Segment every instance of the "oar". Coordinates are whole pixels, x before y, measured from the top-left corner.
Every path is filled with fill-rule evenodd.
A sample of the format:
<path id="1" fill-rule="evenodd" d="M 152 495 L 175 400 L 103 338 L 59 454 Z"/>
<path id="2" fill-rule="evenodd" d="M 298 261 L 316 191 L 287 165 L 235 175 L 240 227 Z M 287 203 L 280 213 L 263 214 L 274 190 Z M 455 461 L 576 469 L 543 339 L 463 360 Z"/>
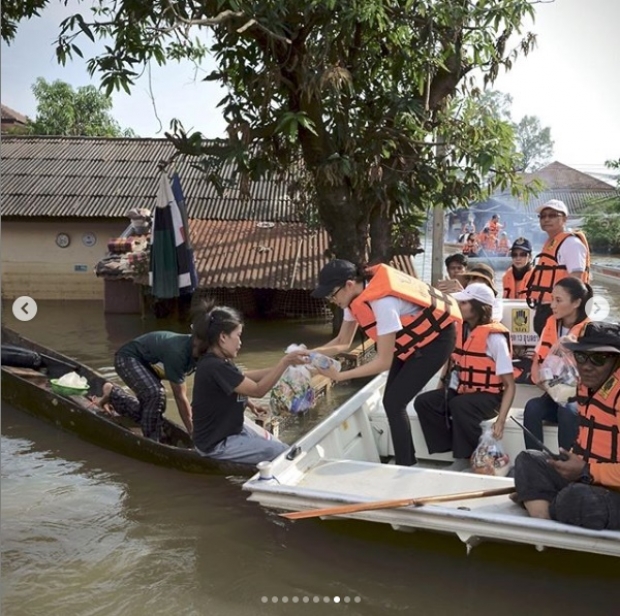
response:
<path id="1" fill-rule="evenodd" d="M 427 504 L 472 499 L 509 494 L 516 491 L 513 485 L 511 487 L 464 492 L 428 497 L 401 499 L 378 501 L 310 510 L 278 514 L 284 518 L 294 520 L 325 516 L 338 515 L 364 511 L 403 507 L 408 506 L 421 506 Z"/>

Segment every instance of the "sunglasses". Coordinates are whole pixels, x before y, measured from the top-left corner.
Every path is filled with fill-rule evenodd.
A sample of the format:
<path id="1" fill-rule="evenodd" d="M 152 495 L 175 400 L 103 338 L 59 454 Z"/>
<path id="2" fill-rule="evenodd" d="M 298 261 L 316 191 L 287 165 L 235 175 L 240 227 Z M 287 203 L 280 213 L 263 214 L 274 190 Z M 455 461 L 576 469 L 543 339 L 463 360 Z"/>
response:
<path id="1" fill-rule="evenodd" d="M 612 353 L 597 352 L 593 353 L 588 353 L 576 351 L 573 351 L 573 356 L 577 364 L 582 365 L 589 361 L 592 365 L 596 367 L 600 367 L 604 366 L 609 359 L 618 357 L 618 354 Z"/>
<path id="2" fill-rule="evenodd" d="M 529 253 L 523 252 L 512 252 L 512 255 L 510 255 L 514 258 L 521 257 L 525 257 L 529 256 Z"/>
<path id="3" fill-rule="evenodd" d="M 564 214 L 557 212 L 555 213 L 539 214 L 538 217 L 541 220 L 546 218 L 550 219 L 557 218 L 563 216 L 564 216 Z"/>
<path id="4" fill-rule="evenodd" d="M 346 285 L 346 283 L 339 287 L 326 297 L 326 298 L 329 302 L 333 302 L 336 296 Z"/>

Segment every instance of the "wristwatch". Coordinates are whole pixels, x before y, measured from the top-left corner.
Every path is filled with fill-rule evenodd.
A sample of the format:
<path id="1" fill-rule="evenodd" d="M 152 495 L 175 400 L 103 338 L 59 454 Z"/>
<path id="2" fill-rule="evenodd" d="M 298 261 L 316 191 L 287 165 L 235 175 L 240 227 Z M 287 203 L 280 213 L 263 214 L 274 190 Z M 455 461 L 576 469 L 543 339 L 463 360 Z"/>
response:
<path id="1" fill-rule="evenodd" d="M 589 463 L 586 463 L 583 468 L 580 476 L 579 481 L 582 483 L 588 484 L 592 484 L 593 482 L 594 481 L 590 471 L 590 467 Z"/>

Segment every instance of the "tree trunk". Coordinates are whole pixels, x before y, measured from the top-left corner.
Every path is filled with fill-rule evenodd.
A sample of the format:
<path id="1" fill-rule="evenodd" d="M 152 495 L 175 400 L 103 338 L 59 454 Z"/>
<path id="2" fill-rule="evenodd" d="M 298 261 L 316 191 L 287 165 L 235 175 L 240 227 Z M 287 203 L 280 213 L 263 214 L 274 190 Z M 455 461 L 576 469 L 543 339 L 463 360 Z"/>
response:
<path id="1" fill-rule="evenodd" d="M 329 250 L 330 254 L 326 256 L 347 259 L 354 263 L 359 264 L 367 261 L 368 249 L 368 225 L 366 213 L 357 206 L 356 199 L 344 181 L 340 184 L 327 186 L 317 180 L 317 193 L 319 213 L 322 222 L 330 238 Z"/>
<path id="2" fill-rule="evenodd" d="M 375 208 L 371 215 L 369 231 L 371 240 L 370 263 L 389 263 L 394 254 L 392 242 L 392 224 L 388 216 L 384 214 L 380 208 Z"/>

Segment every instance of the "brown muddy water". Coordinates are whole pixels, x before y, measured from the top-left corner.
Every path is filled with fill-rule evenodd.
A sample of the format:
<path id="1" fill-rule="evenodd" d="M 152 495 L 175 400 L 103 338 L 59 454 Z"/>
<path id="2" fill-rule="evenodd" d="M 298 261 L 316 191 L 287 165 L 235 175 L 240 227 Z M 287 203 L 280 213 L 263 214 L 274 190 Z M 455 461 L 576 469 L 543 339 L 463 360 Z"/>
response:
<path id="1" fill-rule="evenodd" d="M 285 522 L 245 498 L 240 477 L 193 476 L 137 462 L 90 445 L 26 415 L 2 405 L 1 599 L 3 616 L 107 616 L 344 614 L 359 615 L 415 613 L 421 616 L 496 614 L 503 616 L 617 614 L 620 601 L 620 560 L 552 550 L 541 553 L 530 547 L 483 544 L 468 554 L 457 538 L 422 532 L 403 534 L 379 525 L 346 521 Z M 14 321 L 8 304 L 4 306 L 3 321 L 23 334 L 81 360 L 112 376 L 112 353 L 124 341 L 150 329 L 180 329 L 173 324 L 123 316 L 103 316 L 100 302 L 40 302 L 37 318 L 28 324 Z M 330 336 L 327 324 L 250 322 L 246 327 L 239 362 L 250 368 L 271 365 L 290 342 L 317 344 Z M 302 432 L 355 390 L 338 387 L 313 416 L 288 420 L 285 434 L 290 438 Z M 600 288 L 612 302 L 616 316 L 620 313 L 619 287 Z"/>

